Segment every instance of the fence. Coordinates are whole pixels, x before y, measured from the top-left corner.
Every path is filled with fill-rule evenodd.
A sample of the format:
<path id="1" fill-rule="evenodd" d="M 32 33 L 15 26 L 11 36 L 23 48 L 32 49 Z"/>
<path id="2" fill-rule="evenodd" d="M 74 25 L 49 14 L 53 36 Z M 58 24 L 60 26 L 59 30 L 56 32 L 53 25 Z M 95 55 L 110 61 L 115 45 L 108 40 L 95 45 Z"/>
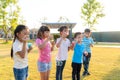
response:
<path id="1" fill-rule="evenodd" d="M 110 31 L 112 32 L 93 32 L 92 35 L 93 39 L 97 42 L 120 42 L 120 31 L 112 31 L 114 32 Z"/>

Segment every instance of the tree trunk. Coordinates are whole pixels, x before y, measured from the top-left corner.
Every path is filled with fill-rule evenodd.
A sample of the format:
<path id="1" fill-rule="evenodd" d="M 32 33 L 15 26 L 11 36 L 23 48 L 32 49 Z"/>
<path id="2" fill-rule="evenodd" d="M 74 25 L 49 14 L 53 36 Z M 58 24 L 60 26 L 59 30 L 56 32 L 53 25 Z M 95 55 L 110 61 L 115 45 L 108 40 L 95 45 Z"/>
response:
<path id="1" fill-rule="evenodd" d="M 5 41 L 7 44 L 8 40 L 8 34 L 5 34 Z"/>

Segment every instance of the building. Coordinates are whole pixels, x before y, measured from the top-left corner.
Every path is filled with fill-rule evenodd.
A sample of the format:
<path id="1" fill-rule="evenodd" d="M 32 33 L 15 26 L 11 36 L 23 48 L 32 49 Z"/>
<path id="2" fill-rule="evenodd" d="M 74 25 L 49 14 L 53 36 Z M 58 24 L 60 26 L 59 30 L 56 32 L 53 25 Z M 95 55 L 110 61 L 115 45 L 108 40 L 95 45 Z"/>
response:
<path id="1" fill-rule="evenodd" d="M 69 27 L 69 38 L 72 42 L 72 30 L 76 24 L 77 23 L 42 23 L 42 25 L 46 25 L 47 26 L 51 28 L 49 29 L 57 29 L 62 26 L 66 26 Z"/>

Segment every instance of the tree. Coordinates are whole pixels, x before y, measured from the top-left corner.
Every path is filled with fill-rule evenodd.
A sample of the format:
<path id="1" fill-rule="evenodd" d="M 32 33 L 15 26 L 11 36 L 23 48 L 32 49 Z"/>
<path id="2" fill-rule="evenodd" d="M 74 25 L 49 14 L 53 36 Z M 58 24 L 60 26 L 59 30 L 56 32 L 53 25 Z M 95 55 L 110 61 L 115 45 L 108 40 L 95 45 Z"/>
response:
<path id="1" fill-rule="evenodd" d="M 10 9 L 8 16 L 7 20 L 8 19 L 9 30 L 13 33 L 15 29 L 19 22 L 20 23 L 22 23 L 20 24 L 25 23 L 22 21 L 25 21 L 21 19 L 23 18 L 20 16 L 20 8 L 17 4 L 13 4 L 11 3 L 9 7 Z"/>
<path id="2" fill-rule="evenodd" d="M 87 27 L 91 28 L 89 29 L 94 29 L 95 31 L 94 25 L 97 24 L 98 24 L 98 19 L 104 17 L 105 15 L 103 12 L 103 8 L 105 7 L 101 6 L 101 4 L 95 0 L 87 0 L 86 4 L 85 2 L 84 4 L 81 8 L 81 12 L 82 12 L 81 18 L 85 21 L 85 25 L 84 23 L 85 27 L 87 24 Z"/>
<path id="3" fill-rule="evenodd" d="M 0 28 L 2 28 L 4 32 L 6 40 L 7 43 L 8 41 L 8 35 L 10 31 L 13 32 L 17 24 L 18 24 L 19 16 L 20 9 L 17 3 L 18 3 L 18 0 L 0 0 Z"/>

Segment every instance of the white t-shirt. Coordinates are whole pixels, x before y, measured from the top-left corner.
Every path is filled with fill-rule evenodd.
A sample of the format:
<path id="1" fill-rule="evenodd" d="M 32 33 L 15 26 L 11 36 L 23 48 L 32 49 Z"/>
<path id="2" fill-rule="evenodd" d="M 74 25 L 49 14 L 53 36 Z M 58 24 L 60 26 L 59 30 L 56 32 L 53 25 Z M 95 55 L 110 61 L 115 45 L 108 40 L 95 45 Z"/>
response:
<path id="1" fill-rule="evenodd" d="M 58 52 L 56 58 L 56 60 L 66 60 L 68 56 L 68 48 L 70 45 L 70 40 L 66 38 L 64 41 L 63 39 L 59 48 L 58 47 Z M 56 45 L 60 40 L 61 38 L 58 38 L 56 42 Z"/>
<path id="2" fill-rule="evenodd" d="M 18 51 L 22 51 L 23 44 L 24 43 L 20 42 L 17 38 L 13 44 L 13 56 L 14 64 L 14 68 L 15 68 L 19 69 L 24 68 L 28 66 L 28 59 L 27 54 L 27 49 L 26 51 L 25 57 L 23 58 L 20 57 L 17 53 Z M 26 46 L 26 50 L 27 48 L 28 49 L 27 45 Z"/>

